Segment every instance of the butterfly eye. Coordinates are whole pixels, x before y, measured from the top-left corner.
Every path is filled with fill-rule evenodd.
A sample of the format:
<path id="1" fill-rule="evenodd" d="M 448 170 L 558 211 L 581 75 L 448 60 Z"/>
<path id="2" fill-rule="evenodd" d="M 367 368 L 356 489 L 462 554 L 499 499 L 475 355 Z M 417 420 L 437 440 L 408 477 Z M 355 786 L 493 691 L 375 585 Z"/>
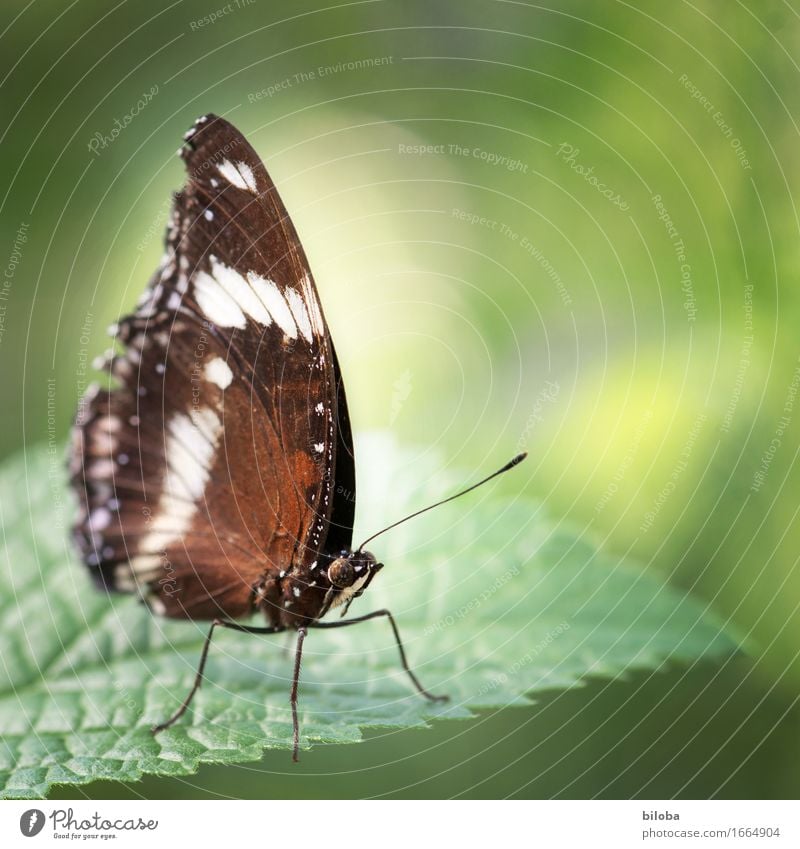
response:
<path id="1" fill-rule="evenodd" d="M 356 577 L 353 565 L 349 559 L 339 557 L 333 561 L 328 570 L 327 575 L 332 585 L 340 589 L 350 587 L 354 582 Z"/>

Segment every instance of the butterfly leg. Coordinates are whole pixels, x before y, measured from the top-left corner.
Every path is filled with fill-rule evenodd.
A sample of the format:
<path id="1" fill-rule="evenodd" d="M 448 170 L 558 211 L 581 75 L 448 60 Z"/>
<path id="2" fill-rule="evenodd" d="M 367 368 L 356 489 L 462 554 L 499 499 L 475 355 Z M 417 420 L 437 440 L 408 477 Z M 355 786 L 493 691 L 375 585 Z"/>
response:
<path id="1" fill-rule="evenodd" d="M 250 634 L 271 634 L 280 632 L 286 629 L 279 627 L 251 627 L 221 619 L 214 619 L 205 640 L 194 683 L 190 691 L 177 711 L 166 721 L 153 727 L 151 733 L 156 734 L 172 725 L 183 716 L 202 682 L 204 670 L 208 655 L 211 641 L 215 628 L 219 626 Z"/>
<path id="2" fill-rule="evenodd" d="M 381 617 L 387 617 L 391 626 L 399 652 L 402 665 L 418 692 L 427 699 L 434 702 L 449 701 L 449 695 L 434 695 L 425 689 L 415 674 L 409 666 L 404 648 L 396 622 L 390 611 L 385 608 L 356 618 L 331 622 L 315 622 L 309 627 L 320 628 L 335 628 L 353 625 Z"/>
<path id="3" fill-rule="evenodd" d="M 292 687 L 290 699 L 292 711 L 293 729 L 293 761 L 298 763 L 299 757 L 299 724 L 297 710 L 299 680 L 301 661 L 303 643 L 307 633 L 307 627 L 301 627 L 297 629 L 297 641 L 295 653 L 295 658 Z"/>

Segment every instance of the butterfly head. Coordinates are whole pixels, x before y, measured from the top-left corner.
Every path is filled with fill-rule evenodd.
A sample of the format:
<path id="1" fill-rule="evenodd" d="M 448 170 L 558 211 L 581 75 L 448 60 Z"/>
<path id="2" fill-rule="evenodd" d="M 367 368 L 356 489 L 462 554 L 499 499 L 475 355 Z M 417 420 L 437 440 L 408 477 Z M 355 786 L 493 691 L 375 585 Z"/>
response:
<path id="1" fill-rule="evenodd" d="M 361 596 L 374 576 L 383 566 L 371 552 L 361 550 L 353 551 L 344 550 L 330 564 L 327 571 L 327 576 L 334 594 L 328 609 L 344 605 L 342 616 L 346 614 L 350 604 L 354 599 Z"/>
<path id="2" fill-rule="evenodd" d="M 327 576 L 330 586 L 327 591 L 321 615 L 327 613 L 331 608 L 343 605 L 342 617 L 346 614 L 352 601 L 362 595 L 368 586 L 372 578 L 383 566 L 372 553 L 364 549 L 365 545 L 387 531 L 431 509 L 460 497 L 519 464 L 528 455 L 524 452 L 517 455 L 497 471 L 470 487 L 413 513 L 386 527 L 369 537 L 355 550 L 344 550 L 331 560 L 327 570 Z"/>

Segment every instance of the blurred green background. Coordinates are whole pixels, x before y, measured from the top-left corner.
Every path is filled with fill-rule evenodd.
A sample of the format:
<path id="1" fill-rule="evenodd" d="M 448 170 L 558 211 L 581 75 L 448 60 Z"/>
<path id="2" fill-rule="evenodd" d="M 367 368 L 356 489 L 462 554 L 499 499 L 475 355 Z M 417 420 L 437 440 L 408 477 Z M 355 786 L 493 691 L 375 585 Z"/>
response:
<path id="1" fill-rule="evenodd" d="M 187 781 L 151 779 L 129 788 L 99 784 L 60 795 L 173 797 L 392 796 L 758 796 L 797 797 L 799 762 L 800 439 L 799 152 L 800 5 L 792 2 L 693 3 L 487 2 L 292 2 L 39 2 L 6 2 L 2 38 L 2 277 L 0 281 L 0 456 L 42 440 L 62 443 L 92 358 L 107 347 L 105 327 L 133 305 L 160 256 L 169 195 L 184 179 L 174 151 L 196 116 L 215 110 L 240 127 L 266 161 L 306 245 L 342 363 L 356 429 L 390 428 L 405 440 L 440 450 L 447 464 L 486 471 L 523 446 L 533 457 L 505 487 L 542 498 L 553 518 L 586 526 L 607 551 L 636 557 L 702 598 L 752 642 L 751 658 L 588 686 L 463 724 L 373 735 L 365 745 L 315 748 L 293 769 L 281 751 L 244 767 L 207 768 Z"/>

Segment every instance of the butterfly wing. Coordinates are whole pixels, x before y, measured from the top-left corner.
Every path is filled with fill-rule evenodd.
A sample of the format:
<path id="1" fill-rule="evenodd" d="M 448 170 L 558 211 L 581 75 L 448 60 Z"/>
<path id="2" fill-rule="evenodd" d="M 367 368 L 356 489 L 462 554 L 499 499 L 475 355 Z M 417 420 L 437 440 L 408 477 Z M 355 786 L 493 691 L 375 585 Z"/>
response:
<path id="1" fill-rule="evenodd" d="M 115 335 L 125 350 L 107 357 L 108 387 L 91 391 L 81 404 L 73 433 L 72 480 L 82 506 L 74 533 L 83 557 L 99 582 L 112 590 L 141 591 L 159 613 L 196 618 L 244 616 L 260 605 L 275 624 L 291 622 L 293 598 L 285 599 L 279 582 L 283 572 L 307 572 L 325 546 L 332 520 L 337 543 L 351 544 L 354 489 L 348 502 L 335 493 L 337 462 L 344 481 L 354 482 L 352 446 L 343 387 L 330 337 L 305 254 L 275 187 L 254 150 L 231 124 L 211 114 L 197 121 L 181 151 L 189 176 L 184 190 L 175 197 L 165 256 L 134 314 L 120 321 Z"/>
<path id="2" fill-rule="evenodd" d="M 356 484 L 353 442 L 344 385 L 335 350 L 331 344 L 334 372 L 337 389 L 337 411 L 335 465 L 336 472 L 334 489 L 331 495 L 332 508 L 325 549 L 335 556 L 341 552 L 352 548 L 352 537 L 355 512 Z"/>

